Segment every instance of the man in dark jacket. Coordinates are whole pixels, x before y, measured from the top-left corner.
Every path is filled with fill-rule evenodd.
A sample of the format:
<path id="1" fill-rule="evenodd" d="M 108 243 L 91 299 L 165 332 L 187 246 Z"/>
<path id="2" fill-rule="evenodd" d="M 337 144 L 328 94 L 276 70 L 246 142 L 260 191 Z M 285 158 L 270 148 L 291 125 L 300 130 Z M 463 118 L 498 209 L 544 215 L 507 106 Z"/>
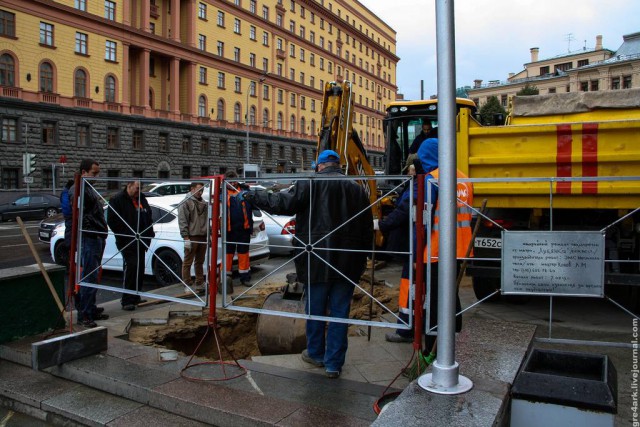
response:
<path id="1" fill-rule="evenodd" d="M 110 199 L 107 220 L 108 224 L 115 236 L 117 249 L 121 252 L 124 263 L 124 288 L 131 291 L 142 291 L 145 262 L 145 254 L 155 234 L 153 230 L 152 212 L 146 198 L 140 191 L 140 181 L 130 181 L 125 188 Z M 143 302 L 139 295 L 131 293 L 122 293 L 121 305 L 124 310 L 130 311 L 135 310 L 137 304 Z"/>
<path id="2" fill-rule="evenodd" d="M 98 278 L 108 230 L 104 215 L 103 205 L 95 189 L 91 188 L 90 179 L 98 176 L 100 172 L 99 163 L 92 159 L 83 159 L 80 165 L 80 176 L 88 181 L 84 183 L 84 194 L 82 200 L 82 212 L 80 249 L 82 273 L 80 281 L 94 284 L 98 283 Z M 103 308 L 96 307 L 96 297 L 97 289 L 92 287 L 80 286 L 77 297 L 76 304 L 78 311 L 78 322 L 85 327 L 97 327 L 95 320 L 103 320 L 108 319 L 109 315 L 103 314 Z M 68 188 L 69 206 L 76 202 L 75 195 L 75 185 Z M 70 221 L 68 229 L 72 226 Z"/>
<path id="3" fill-rule="evenodd" d="M 264 191 L 241 193 L 256 206 L 273 214 L 296 215 L 296 228 L 294 244 L 297 252 L 308 251 L 295 259 L 298 280 L 305 284 L 307 298 L 306 313 L 317 316 L 329 316 L 337 318 L 348 318 L 354 289 L 366 267 L 367 251 L 372 250 L 373 220 L 368 198 L 362 187 L 355 182 L 345 179 L 312 179 L 299 181 L 286 193 L 268 193 Z M 325 321 L 308 320 L 306 324 L 307 348 L 302 354 L 302 360 L 315 366 L 325 366 L 327 377 L 338 378 L 344 363 L 348 344 L 347 334 L 348 324 L 329 322 L 328 328 Z M 331 178 L 344 177 L 339 165 L 339 156 L 335 151 L 325 150 L 319 156 L 317 162 L 317 176 Z"/>

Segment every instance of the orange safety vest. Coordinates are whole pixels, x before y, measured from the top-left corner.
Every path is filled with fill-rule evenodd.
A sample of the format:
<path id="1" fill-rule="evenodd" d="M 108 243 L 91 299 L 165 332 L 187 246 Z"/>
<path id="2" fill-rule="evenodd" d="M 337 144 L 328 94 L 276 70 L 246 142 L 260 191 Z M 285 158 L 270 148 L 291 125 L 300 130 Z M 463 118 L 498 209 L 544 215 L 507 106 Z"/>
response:
<path id="1" fill-rule="evenodd" d="M 456 258 L 464 258 L 472 237 L 471 221 L 472 219 L 472 211 L 471 206 L 473 202 L 473 185 L 469 182 L 458 182 L 456 187 L 457 199 L 457 217 L 456 224 L 457 228 L 456 249 Z M 438 262 L 439 250 L 439 214 L 440 198 L 436 201 L 434 217 L 432 222 L 430 242 L 430 253 L 431 257 L 430 262 Z M 438 168 L 430 173 L 437 181 L 439 174 Z M 457 178 L 468 178 L 459 169 L 457 172 Z M 428 247 L 425 247 L 424 258 L 424 262 L 429 262 L 427 255 Z"/>

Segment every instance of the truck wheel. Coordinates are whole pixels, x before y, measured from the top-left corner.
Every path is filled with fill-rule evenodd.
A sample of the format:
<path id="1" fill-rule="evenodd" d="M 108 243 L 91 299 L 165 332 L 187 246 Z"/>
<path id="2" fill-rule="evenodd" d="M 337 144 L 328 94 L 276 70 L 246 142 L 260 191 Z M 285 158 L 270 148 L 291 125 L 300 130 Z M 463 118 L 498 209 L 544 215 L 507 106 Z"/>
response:
<path id="1" fill-rule="evenodd" d="M 179 282 L 179 278 L 181 277 L 182 261 L 179 255 L 172 250 L 166 249 L 156 253 L 157 257 L 154 262 L 153 271 L 155 277 L 158 283 L 162 286 L 167 286 Z"/>
<path id="2" fill-rule="evenodd" d="M 472 280 L 474 292 L 477 299 L 480 300 L 486 297 L 500 288 L 500 279 L 496 278 L 477 277 L 473 277 Z M 497 294 L 485 301 L 494 302 L 500 300 L 500 295 L 498 292 Z"/>

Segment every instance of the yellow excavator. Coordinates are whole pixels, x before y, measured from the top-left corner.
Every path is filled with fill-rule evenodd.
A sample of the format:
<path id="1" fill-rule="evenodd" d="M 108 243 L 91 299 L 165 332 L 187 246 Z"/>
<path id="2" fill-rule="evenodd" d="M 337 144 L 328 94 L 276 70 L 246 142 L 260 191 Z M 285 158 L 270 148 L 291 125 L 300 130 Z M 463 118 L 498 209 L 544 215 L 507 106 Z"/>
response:
<path id="1" fill-rule="evenodd" d="M 357 133 L 353 128 L 354 114 L 354 104 L 352 86 L 350 80 L 341 83 L 329 82 L 325 84 L 320 132 L 317 148 L 317 153 L 330 149 L 340 154 L 340 164 L 345 174 L 352 176 L 374 176 L 374 171 L 367 158 L 365 149 Z M 259 315 L 256 330 L 259 349 L 263 355 L 270 354 L 298 353 L 306 346 L 305 334 L 305 320 L 279 316 Z M 282 292 L 274 292 L 265 299 L 263 309 L 268 310 L 304 313 L 303 286 L 296 279 L 295 274 L 289 274 L 287 278 L 287 283 Z M 378 195 L 376 182 L 373 178 L 359 181 L 370 199 L 374 219 L 379 219 L 381 215 L 381 204 L 392 203 L 386 197 L 381 203 L 377 203 Z M 376 246 L 380 247 L 383 243 L 382 234 L 378 231 L 376 235 Z"/>

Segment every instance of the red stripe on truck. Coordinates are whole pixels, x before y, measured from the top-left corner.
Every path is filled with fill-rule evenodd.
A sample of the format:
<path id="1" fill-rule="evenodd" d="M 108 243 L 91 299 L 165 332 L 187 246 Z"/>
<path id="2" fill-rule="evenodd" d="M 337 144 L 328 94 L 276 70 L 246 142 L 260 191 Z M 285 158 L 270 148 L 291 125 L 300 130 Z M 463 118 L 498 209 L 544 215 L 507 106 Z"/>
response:
<path id="1" fill-rule="evenodd" d="M 582 140 L 582 171 L 583 177 L 594 177 L 598 176 L 597 166 L 598 166 L 597 152 L 598 136 L 598 123 L 583 123 Z M 596 194 L 598 191 L 597 182 L 593 181 L 582 181 L 582 192 L 585 194 Z"/>
<path id="2" fill-rule="evenodd" d="M 572 169 L 571 161 L 572 145 L 572 133 L 571 126 L 567 124 L 559 124 L 557 127 L 557 157 L 556 161 L 557 167 L 556 177 L 571 177 Z M 556 192 L 559 194 L 571 194 L 571 182 L 557 182 L 556 187 Z"/>

